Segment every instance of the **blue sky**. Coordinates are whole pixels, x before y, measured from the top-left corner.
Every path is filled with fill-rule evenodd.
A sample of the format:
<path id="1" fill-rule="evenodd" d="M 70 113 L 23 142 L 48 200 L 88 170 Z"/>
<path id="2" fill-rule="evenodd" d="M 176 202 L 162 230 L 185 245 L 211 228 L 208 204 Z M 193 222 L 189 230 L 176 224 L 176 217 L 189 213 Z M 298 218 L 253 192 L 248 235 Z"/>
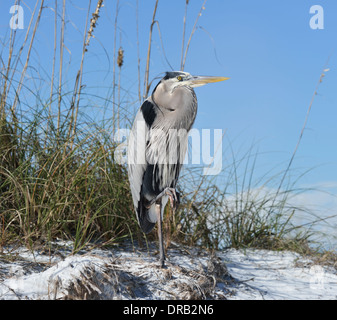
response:
<path id="1" fill-rule="evenodd" d="M 260 154 L 256 175 L 263 175 L 266 170 L 274 167 L 281 171 L 285 169 L 295 147 L 314 91 L 324 66 L 329 69 L 318 89 L 304 134 L 293 164 L 296 174 L 313 169 L 300 180 L 300 186 L 316 187 L 337 195 L 337 38 L 337 2 L 333 0 L 284 0 L 280 1 L 260 0 L 255 1 L 241 0 L 208 0 L 197 25 L 197 29 L 192 39 L 184 70 L 194 74 L 228 76 L 231 80 L 196 89 L 199 107 L 195 128 L 225 129 L 224 150 L 231 143 L 235 153 L 246 152 L 252 145 Z M 86 110 L 94 117 L 104 114 L 100 107 L 103 102 L 93 95 L 111 95 L 114 28 L 116 1 L 106 0 L 85 58 L 85 72 L 84 81 L 91 109 Z M 161 76 L 164 71 L 180 68 L 183 21 L 185 0 L 159 1 L 156 19 L 159 23 L 166 57 L 164 56 L 157 26 L 154 26 L 151 58 L 150 79 Z M 138 100 L 136 0 L 120 1 L 118 23 L 117 46 L 121 45 L 126 53 L 122 69 L 122 85 L 121 104 L 132 114 L 139 106 Z M 64 78 L 71 91 L 81 58 L 82 35 L 87 11 L 87 1 L 67 0 L 67 13 L 65 63 Z M 38 33 L 32 55 L 32 60 L 40 74 L 50 74 L 53 49 L 53 11 L 46 7 Z M 145 67 L 149 31 L 155 0 L 139 0 L 139 45 L 141 64 L 141 80 Z M 0 37 L 2 41 L 9 38 L 8 28 L 10 1 L 0 1 Z M 189 0 L 186 29 L 186 43 L 202 4 L 204 0 Z M 324 29 L 313 30 L 308 23 L 313 15 L 309 11 L 312 5 L 321 5 L 324 10 Z M 25 16 L 25 29 L 18 31 L 18 37 L 23 41 L 35 1 L 27 1 L 23 5 Z M 319 204 L 333 206 L 337 203 L 330 198 Z M 46 1 L 48 6 L 54 7 L 54 1 Z M 96 2 L 92 1 L 92 13 Z"/>

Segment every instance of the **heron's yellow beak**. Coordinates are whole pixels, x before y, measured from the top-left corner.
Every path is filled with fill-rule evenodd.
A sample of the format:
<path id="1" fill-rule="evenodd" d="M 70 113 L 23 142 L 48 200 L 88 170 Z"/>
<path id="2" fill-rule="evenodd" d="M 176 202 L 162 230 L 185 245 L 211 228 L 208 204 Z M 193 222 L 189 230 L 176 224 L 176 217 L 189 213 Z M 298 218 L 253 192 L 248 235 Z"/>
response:
<path id="1" fill-rule="evenodd" d="M 207 76 L 194 76 L 189 80 L 191 87 L 198 87 L 204 85 L 208 83 L 220 82 L 221 81 L 227 80 L 230 78 L 226 77 Z"/>

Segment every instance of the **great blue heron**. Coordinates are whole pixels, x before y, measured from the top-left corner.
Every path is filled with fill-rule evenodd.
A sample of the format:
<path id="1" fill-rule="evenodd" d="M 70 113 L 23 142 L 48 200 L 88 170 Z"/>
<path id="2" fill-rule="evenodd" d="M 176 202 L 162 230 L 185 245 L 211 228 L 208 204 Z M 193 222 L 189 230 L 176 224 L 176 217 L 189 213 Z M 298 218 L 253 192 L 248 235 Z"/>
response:
<path id="1" fill-rule="evenodd" d="M 227 80 L 229 78 L 219 77 L 193 76 L 185 71 L 168 72 L 157 85 L 150 96 L 144 101 L 135 118 L 128 142 L 128 173 L 133 201 L 139 224 L 143 232 L 150 233 L 158 220 L 158 232 L 160 256 L 160 264 L 163 268 L 165 257 L 163 244 L 162 225 L 163 212 L 169 198 L 173 208 L 177 202 L 177 196 L 175 190 L 181 167 L 183 163 L 188 143 L 188 134 L 194 122 L 197 111 L 197 99 L 193 88 L 212 82 Z"/>

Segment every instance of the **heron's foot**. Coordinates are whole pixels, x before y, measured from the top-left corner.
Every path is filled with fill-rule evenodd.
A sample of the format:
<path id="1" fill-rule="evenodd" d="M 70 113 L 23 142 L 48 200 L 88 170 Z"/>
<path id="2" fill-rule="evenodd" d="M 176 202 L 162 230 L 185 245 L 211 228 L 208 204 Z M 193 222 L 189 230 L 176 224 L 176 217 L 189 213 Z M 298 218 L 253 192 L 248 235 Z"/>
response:
<path id="1" fill-rule="evenodd" d="M 165 195 L 166 195 L 169 197 L 171 206 L 172 208 L 176 208 L 179 203 L 179 193 L 177 197 L 177 194 L 174 188 L 171 188 L 167 187 L 157 196 L 149 202 L 148 207 L 150 207 L 159 200 Z"/>
<path id="2" fill-rule="evenodd" d="M 178 199 L 177 194 L 174 188 L 166 188 L 164 191 L 167 196 L 169 196 L 171 207 L 173 209 L 175 209 L 176 208 L 178 203 Z"/>
<path id="3" fill-rule="evenodd" d="M 159 262 L 159 266 L 162 268 L 166 267 L 165 266 L 165 259 L 166 261 L 165 257 L 164 255 L 164 257 L 160 257 Z"/>

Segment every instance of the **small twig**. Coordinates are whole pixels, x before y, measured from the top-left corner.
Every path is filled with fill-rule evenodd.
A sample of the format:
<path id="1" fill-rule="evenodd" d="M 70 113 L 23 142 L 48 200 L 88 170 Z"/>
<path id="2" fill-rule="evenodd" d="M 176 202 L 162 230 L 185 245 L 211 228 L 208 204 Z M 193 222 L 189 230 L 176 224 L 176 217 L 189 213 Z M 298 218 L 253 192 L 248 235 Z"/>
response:
<path id="1" fill-rule="evenodd" d="M 154 8 L 152 22 L 150 28 L 149 39 L 148 48 L 146 65 L 145 74 L 144 86 L 143 99 L 146 99 L 147 96 L 149 91 L 149 75 L 150 61 L 151 47 L 152 41 L 152 37 L 153 27 L 156 21 L 155 20 L 156 13 L 159 0 L 156 0 L 155 6 Z"/>
<path id="2" fill-rule="evenodd" d="M 327 67 L 330 58 L 329 57 L 325 65 L 321 74 L 318 82 L 316 86 L 310 102 L 302 128 L 296 145 L 294 150 L 287 167 L 283 175 L 279 185 L 272 204 L 271 208 L 273 208 L 274 202 L 279 194 L 284 181 L 286 176 L 289 171 L 294 159 L 297 152 L 303 136 L 305 129 L 306 128 L 309 116 L 314 100 L 317 94 L 318 89 L 325 75 L 325 72 L 328 72 L 329 70 Z"/>
<path id="3" fill-rule="evenodd" d="M 55 10 L 54 15 L 55 13 L 54 28 L 54 51 L 53 56 L 52 75 L 51 82 L 50 99 L 50 115 L 51 113 L 51 106 L 53 91 L 54 83 L 55 65 L 56 56 L 57 42 L 57 0 L 55 0 Z"/>
<path id="4" fill-rule="evenodd" d="M 92 15 L 92 19 L 90 21 L 90 26 L 89 30 L 87 34 L 87 38 L 85 43 L 85 47 L 89 46 L 91 37 L 94 37 L 93 33 L 94 29 L 96 26 L 97 21 L 99 17 L 99 13 L 102 6 L 103 6 L 103 1 L 105 0 L 98 0 L 95 11 Z M 87 47 L 86 50 L 84 51 L 87 51 Z"/>
<path id="5" fill-rule="evenodd" d="M 117 30 L 118 13 L 119 9 L 119 0 L 117 0 L 116 3 L 115 23 L 114 24 L 114 37 L 113 56 L 113 95 L 112 99 L 113 115 L 113 131 L 112 129 L 113 134 L 115 134 L 116 120 L 116 97 L 115 93 L 116 85 L 116 50 Z"/>
<path id="6" fill-rule="evenodd" d="M 185 5 L 185 12 L 183 22 L 183 29 L 182 42 L 181 59 L 181 63 L 180 70 L 183 70 L 183 63 L 184 53 L 185 37 L 186 25 L 187 9 L 188 8 L 189 0 L 186 0 Z"/>
<path id="7" fill-rule="evenodd" d="M 119 71 L 118 74 L 118 100 L 117 119 L 117 129 L 120 129 L 120 108 L 121 100 L 120 96 L 121 88 L 121 70 L 123 63 L 124 55 L 124 51 L 120 45 L 118 52 L 118 54 L 117 63 Z M 120 38 L 121 39 L 121 35 Z M 119 41 L 121 42 L 121 40 Z"/>
<path id="8" fill-rule="evenodd" d="M 103 4 L 103 0 L 98 0 L 95 11 L 92 15 L 92 19 L 90 21 L 90 26 L 87 35 L 86 39 L 83 44 L 82 56 L 81 61 L 80 68 L 78 72 L 78 76 L 76 78 L 74 93 L 77 100 L 76 102 L 76 106 L 74 120 L 72 116 L 71 123 L 72 127 L 71 139 L 71 149 L 73 144 L 73 138 L 75 134 L 77 122 L 79 107 L 80 96 L 81 96 L 82 85 L 83 69 L 85 52 L 87 52 L 87 47 L 89 46 L 91 37 L 94 37 L 93 32 L 99 17 L 100 8 L 101 8 Z M 86 22 L 85 30 L 87 30 L 88 17 L 89 15 L 91 4 L 91 0 L 89 1 L 88 12 Z M 84 40 L 85 38 L 85 32 L 84 34 Z M 69 132 L 70 134 L 70 129 Z"/>
<path id="9" fill-rule="evenodd" d="M 203 4 L 202 5 L 198 15 L 195 21 L 192 31 L 188 40 L 184 56 L 183 62 L 181 66 L 181 70 L 183 71 L 185 66 L 187 55 L 189 48 L 191 40 L 196 30 L 196 27 L 200 17 L 201 17 L 202 13 L 202 12 L 205 8 L 205 3 L 206 5 L 207 0 L 204 0 Z"/>
<path id="10" fill-rule="evenodd" d="M 24 78 L 27 70 L 31 52 L 33 44 L 37 30 L 37 28 L 39 24 L 43 8 L 44 0 L 41 0 L 41 3 L 40 7 L 35 24 L 33 32 L 28 50 L 26 59 L 24 67 L 22 73 L 21 71 L 21 75 L 18 87 L 16 91 L 16 94 L 14 102 L 12 108 L 12 113 L 15 114 L 16 106 L 18 102 Z"/>
<path id="11" fill-rule="evenodd" d="M 140 73 L 140 54 L 139 37 L 139 4 L 138 0 L 136 2 L 136 23 L 137 41 L 137 53 L 138 71 L 138 96 L 139 102 L 140 104 L 142 99 L 141 96 L 141 90 Z"/>
<path id="12" fill-rule="evenodd" d="M 55 64 L 56 59 L 57 41 L 57 0 L 55 0 L 55 10 L 54 15 L 55 13 L 54 26 L 54 47 L 53 58 L 52 69 L 51 82 L 50 89 L 49 108 L 49 115 L 51 118 L 52 112 L 52 102 L 54 87 Z M 48 134 L 49 128 L 49 121 L 47 121 L 46 133 Z M 47 139 L 45 139 L 44 146 L 45 147 L 46 147 Z"/>
<path id="13" fill-rule="evenodd" d="M 7 69 L 6 70 L 7 73 L 5 78 L 4 89 L 4 98 L 6 99 L 9 93 L 12 83 L 14 76 L 15 76 L 18 64 L 21 62 L 20 58 L 27 41 L 31 29 L 32 23 L 34 18 L 38 3 L 38 1 L 37 1 L 34 8 L 27 30 L 24 41 L 23 42 L 19 51 L 18 55 L 15 56 L 16 60 L 15 64 L 13 68 L 10 67 L 11 63 L 12 56 L 15 39 L 16 34 L 16 30 L 13 32 L 12 28 L 11 31 L 11 37 L 10 50 Z M 9 71 L 12 69 L 13 70 L 11 78 L 8 85 L 8 90 L 6 94 L 6 86 L 8 79 L 9 75 Z M 17 2 L 17 4 L 20 5 L 20 1 Z M 12 31 L 13 33 L 13 38 L 12 35 Z M 5 100 L 4 103 L 5 105 Z"/>
<path id="14" fill-rule="evenodd" d="M 61 93 L 62 85 L 62 80 L 63 60 L 63 56 L 64 38 L 65 18 L 65 0 L 63 0 L 62 19 L 61 31 L 60 44 L 60 53 L 59 72 L 59 78 L 58 97 L 58 109 L 57 128 L 57 136 L 59 136 L 60 125 L 61 109 L 61 103 L 62 97 Z"/>

